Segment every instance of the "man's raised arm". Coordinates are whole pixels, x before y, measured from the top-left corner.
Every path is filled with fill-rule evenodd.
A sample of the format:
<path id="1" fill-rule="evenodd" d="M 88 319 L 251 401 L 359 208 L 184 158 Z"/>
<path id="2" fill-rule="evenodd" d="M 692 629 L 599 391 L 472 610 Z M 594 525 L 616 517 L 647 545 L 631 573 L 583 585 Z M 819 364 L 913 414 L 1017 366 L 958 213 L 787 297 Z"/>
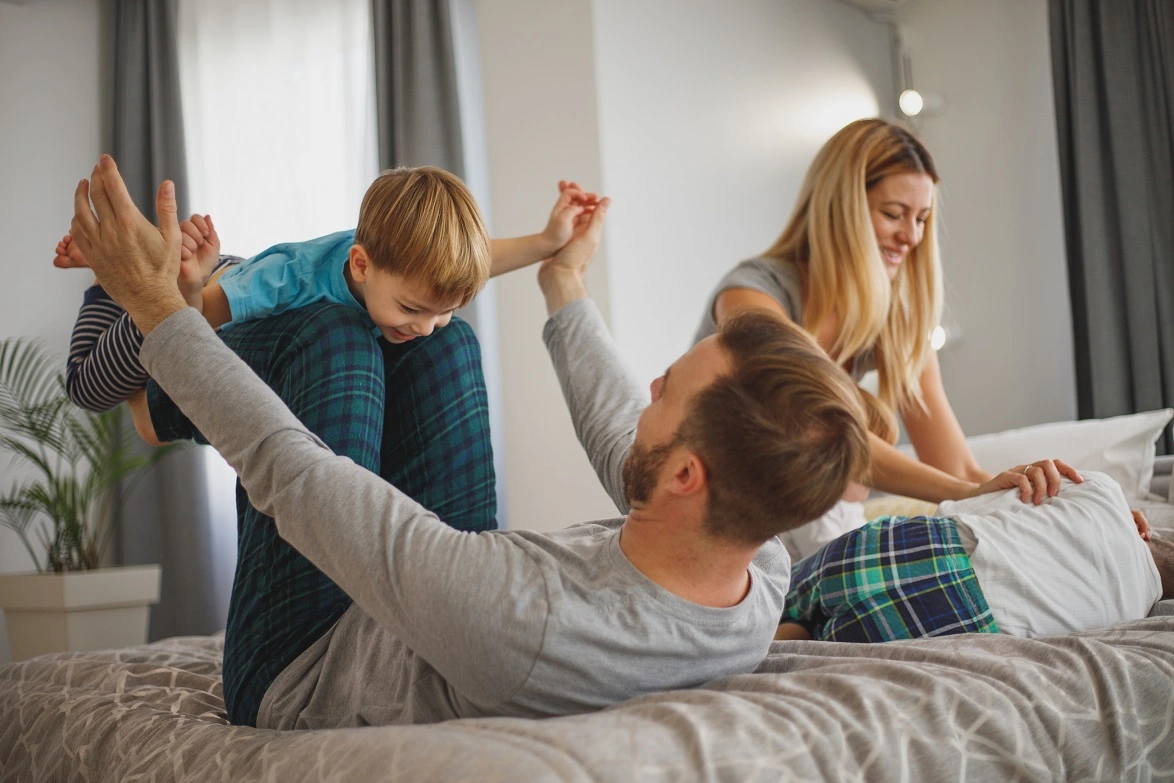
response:
<path id="1" fill-rule="evenodd" d="M 623 489 L 622 466 L 634 440 L 637 420 L 649 399 L 620 361 L 616 347 L 594 302 L 589 298 L 585 283 L 586 270 L 597 250 L 609 201 L 604 199 L 591 217 L 589 223 L 553 258 L 545 262 L 539 272 L 539 283 L 545 296 L 549 318 L 543 334 L 577 434 L 602 484 L 622 513 L 628 512 L 628 502 Z"/>

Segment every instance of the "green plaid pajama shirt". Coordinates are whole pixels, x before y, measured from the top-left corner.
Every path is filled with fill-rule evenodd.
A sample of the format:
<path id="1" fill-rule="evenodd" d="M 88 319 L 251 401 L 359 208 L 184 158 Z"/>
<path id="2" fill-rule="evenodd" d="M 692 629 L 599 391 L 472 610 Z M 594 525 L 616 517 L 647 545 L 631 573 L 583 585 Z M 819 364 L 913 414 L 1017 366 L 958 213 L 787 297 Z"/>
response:
<path id="1" fill-rule="evenodd" d="M 954 521 L 949 518 L 884 516 L 838 538 L 795 565 L 782 621 L 802 623 L 818 641 L 879 642 L 973 632 L 994 633 L 999 632 L 959 537 Z"/>
<path id="2" fill-rule="evenodd" d="M 478 343 L 469 325 L 457 318 L 430 336 L 396 346 L 374 338 L 359 312 L 337 304 L 321 304 L 234 326 L 222 334 L 224 341 L 283 399 L 297 417 L 334 451 L 377 473 L 457 529 L 472 531 L 496 529 L 496 496 L 487 404 Z M 238 559 L 230 601 L 223 662 L 224 696 L 232 723 L 254 726 L 262 698 L 275 677 L 335 623 L 352 602 L 346 593 L 279 537 L 272 519 L 254 509 L 237 481 Z M 159 439 L 205 441 L 169 398 L 152 382 L 147 389 L 152 418 Z"/>

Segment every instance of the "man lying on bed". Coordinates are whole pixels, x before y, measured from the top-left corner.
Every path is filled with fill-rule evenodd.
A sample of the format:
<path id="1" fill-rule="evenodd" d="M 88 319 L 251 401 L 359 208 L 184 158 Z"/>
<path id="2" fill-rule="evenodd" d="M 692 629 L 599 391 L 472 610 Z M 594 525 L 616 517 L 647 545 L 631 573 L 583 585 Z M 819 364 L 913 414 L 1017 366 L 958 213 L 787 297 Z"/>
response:
<path id="1" fill-rule="evenodd" d="M 1102 473 L 1085 472 L 1081 482 L 1064 481 L 1058 494 L 1039 505 L 1024 504 L 1011 491 L 940 504 L 936 517 L 882 517 L 836 539 L 796 564 L 777 638 L 861 642 L 878 642 L 972 632 L 999 632 L 1019 636 L 1059 635 L 1144 618 L 1158 600 L 1174 597 L 1174 542 L 1151 537 L 1144 514 L 1131 510 L 1118 483 Z"/>
<path id="2" fill-rule="evenodd" d="M 772 315 L 747 315 L 687 352 L 653 383 L 651 406 L 621 368 L 599 312 L 586 294 L 584 276 L 602 233 L 605 205 L 538 274 L 551 316 L 544 334 L 579 436 L 606 489 L 629 516 L 546 534 L 518 531 L 473 534 L 456 531 L 377 476 L 330 452 L 218 338 L 178 292 L 179 232 L 170 182 L 159 189 L 157 230 L 134 207 L 112 160 L 106 155 L 76 193 L 73 233 L 103 286 L 147 335 L 140 355 L 148 372 L 237 470 L 255 508 L 274 517 L 278 532 L 348 593 L 356 603 L 269 685 L 255 722 L 261 727 L 296 728 L 425 722 L 480 715 L 549 716 L 588 711 L 652 691 L 695 686 L 720 676 L 752 671 L 766 654 L 782 611 L 791 564 L 775 534 L 822 514 L 866 468 L 868 444 L 860 400 L 850 379 L 798 330 Z M 1003 473 L 986 490 L 1031 485 L 1024 475 Z M 1054 492 L 1060 478 L 1053 467 L 1045 490 Z"/>

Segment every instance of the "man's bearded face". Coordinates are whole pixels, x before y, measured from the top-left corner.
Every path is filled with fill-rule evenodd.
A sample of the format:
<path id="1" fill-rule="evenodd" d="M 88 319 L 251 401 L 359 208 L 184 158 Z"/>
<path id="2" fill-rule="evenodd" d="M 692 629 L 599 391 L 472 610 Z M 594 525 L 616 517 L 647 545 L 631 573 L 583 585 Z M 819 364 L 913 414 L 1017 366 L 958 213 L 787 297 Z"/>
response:
<path id="1" fill-rule="evenodd" d="M 638 442 L 634 443 L 622 468 L 622 476 L 625 494 L 629 504 L 647 503 L 662 468 L 671 453 L 678 444 L 675 440 L 665 444 L 649 447 Z"/>

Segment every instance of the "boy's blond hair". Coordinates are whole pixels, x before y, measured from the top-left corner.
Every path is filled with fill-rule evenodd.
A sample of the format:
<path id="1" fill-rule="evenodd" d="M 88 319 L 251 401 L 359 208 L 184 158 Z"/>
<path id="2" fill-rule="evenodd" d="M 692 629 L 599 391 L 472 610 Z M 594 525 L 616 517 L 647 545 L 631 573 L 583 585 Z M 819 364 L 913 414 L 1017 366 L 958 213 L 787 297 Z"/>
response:
<path id="1" fill-rule="evenodd" d="M 478 292 L 489 278 L 491 258 L 489 238 L 476 202 L 466 186 L 458 177 L 436 166 L 394 168 L 384 172 L 369 187 L 362 202 L 354 243 L 364 248 L 375 267 L 427 286 L 438 301 L 464 307 Z"/>

